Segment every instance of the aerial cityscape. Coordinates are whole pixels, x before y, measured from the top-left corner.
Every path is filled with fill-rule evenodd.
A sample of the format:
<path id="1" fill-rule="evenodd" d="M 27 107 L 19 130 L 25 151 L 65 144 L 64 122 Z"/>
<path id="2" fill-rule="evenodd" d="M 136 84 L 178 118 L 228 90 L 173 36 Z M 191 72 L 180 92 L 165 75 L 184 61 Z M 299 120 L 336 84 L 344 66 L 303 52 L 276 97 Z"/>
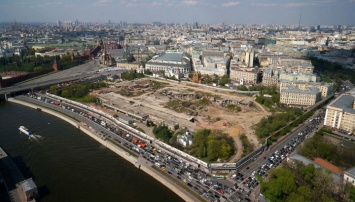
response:
<path id="1" fill-rule="evenodd" d="M 37 0 L 29 2 L 17 0 L 2 2 L 0 6 L 0 116 L 2 120 L 0 128 L 0 201 L 218 201 L 222 202 L 247 201 L 340 201 L 355 202 L 355 13 L 355 0 L 282 1 L 278 0 L 225 1 L 195 0 L 139 0 L 51 1 Z"/>

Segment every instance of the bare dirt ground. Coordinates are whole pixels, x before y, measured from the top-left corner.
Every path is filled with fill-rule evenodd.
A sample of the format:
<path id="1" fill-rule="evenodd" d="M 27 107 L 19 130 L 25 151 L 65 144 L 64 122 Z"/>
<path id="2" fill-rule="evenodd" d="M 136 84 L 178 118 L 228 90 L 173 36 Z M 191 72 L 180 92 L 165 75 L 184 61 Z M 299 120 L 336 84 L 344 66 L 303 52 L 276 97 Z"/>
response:
<path id="1" fill-rule="evenodd" d="M 254 101 L 252 97 L 244 96 L 230 93 L 218 92 L 212 89 L 192 86 L 165 81 L 157 80 L 159 82 L 165 82 L 170 84 L 157 88 L 148 85 L 150 79 L 145 78 L 131 82 L 123 82 L 113 85 L 109 88 L 101 90 L 98 96 L 110 100 L 114 105 L 132 113 L 141 114 L 146 113 L 157 122 L 162 121 L 169 124 L 179 123 L 180 127 L 186 127 L 193 131 L 202 128 L 221 130 L 231 136 L 235 141 L 237 153 L 229 162 L 234 162 L 240 158 L 242 154 L 242 144 L 239 138 L 240 134 L 245 134 L 255 150 L 260 145 L 252 127 L 264 117 L 270 114 L 260 105 Z M 171 94 L 168 95 L 164 92 L 172 92 L 176 94 L 194 94 L 202 92 L 214 96 L 218 96 L 218 99 L 226 99 L 244 103 L 253 102 L 252 106 L 242 104 L 238 105 L 242 111 L 237 112 L 229 110 L 224 106 L 216 102 L 212 101 L 207 105 L 195 105 L 199 100 L 195 98 L 172 98 Z M 192 105 L 192 109 L 195 109 L 196 115 L 194 114 L 195 122 L 193 123 L 188 120 L 191 115 L 191 106 L 186 107 L 178 108 L 173 109 L 166 104 L 176 99 L 180 102 L 187 102 Z M 119 95 L 122 89 L 128 90 L 123 93 L 129 96 Z"/>

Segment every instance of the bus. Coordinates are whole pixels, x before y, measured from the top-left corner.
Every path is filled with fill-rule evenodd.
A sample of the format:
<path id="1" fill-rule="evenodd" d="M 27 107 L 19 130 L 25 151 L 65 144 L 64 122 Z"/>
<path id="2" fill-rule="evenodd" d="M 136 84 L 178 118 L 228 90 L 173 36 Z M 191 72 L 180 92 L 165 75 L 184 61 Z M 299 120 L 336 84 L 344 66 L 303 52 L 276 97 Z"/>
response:
<path id="1" fill-rule="evenodd" d="M 225 179 L 227 178 L 223 175 L 217 175 L 213 174 L 212 177 L 216 179 Z"/>

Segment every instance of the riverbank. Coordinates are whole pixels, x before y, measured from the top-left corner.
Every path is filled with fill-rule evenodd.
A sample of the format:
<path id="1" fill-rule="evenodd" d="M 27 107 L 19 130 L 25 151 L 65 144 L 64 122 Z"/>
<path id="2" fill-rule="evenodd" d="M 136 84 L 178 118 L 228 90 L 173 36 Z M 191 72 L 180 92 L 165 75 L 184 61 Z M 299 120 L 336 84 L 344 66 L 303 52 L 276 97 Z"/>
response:
<path id="1" fill-rule="evenodd" d="M 136 158 L 109 141 L 107 141 L 101 137 L 101 135 L 95 131 L 92 131 L 91 127 L 86 127 L 81 124 L 79 120 L 75 120 L 75 118 L 71 118 L 70 115 L 66 115 L 62 113 L 45 107 L 40 104 L 36 104 L 14 99 L 9 99 L 10 102 L 18 104 L 35 109 L 40 108 L 41 111 L 50 114 L 63 120 L 72 125 L 91 137 L 98 142 L 106 147 L 126 160 L 134 165 L 139 169 L 142 170 L 149 175 L 171 190 L 179 196 L 186 201 L 199 201 L 189 193 L 183 190 L 183 188 L 175 184 L 172 180 L 168 179 L 158 172 L 151 167 L 151 165 L 146 163 L 146 160 L 140 157 Z M 156 193 L 159 194 L 159 192 Z"/>

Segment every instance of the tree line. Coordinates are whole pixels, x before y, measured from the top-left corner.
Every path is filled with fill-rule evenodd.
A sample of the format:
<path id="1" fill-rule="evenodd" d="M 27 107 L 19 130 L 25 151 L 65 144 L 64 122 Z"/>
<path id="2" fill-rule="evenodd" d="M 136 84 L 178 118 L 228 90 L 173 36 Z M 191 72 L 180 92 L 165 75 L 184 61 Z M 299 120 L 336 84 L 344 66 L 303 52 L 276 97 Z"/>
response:
<path id="1" fill-rule="evenodd" d="M 83 59 L 78 59 L 72 60 L 70 54 L 65 54 L 61 56 L 46 56 L 48 55 L 43 56 L 37 55 L 36 57 L 33 49 L 24 51 L 19 55 L 15 55 L 11 57 L 0 57 L 0 72 L 9 71 L 15 71 L 32 72 L 44 70 L 51 69 L 55 59 L 60 66 L 64 69 L 79 65 L 84 63 L 86 59 L 82 58 Z"/>
<path id="2" fill-rule="evenodd" d="M 254 126 L 255 128 L 255 133 L 259 138 L 263 138 L 267 137 L 276 131 L 289 124 L 289 122 L 294 120 L 303 114 L 303 110 L 302 109 L 294 108 L 287 108 L 284 112 L 278 113 L 273 113 L 272 115 L 265 117 L 262 118 L 259 123 L 258 123 Z"/>
<path id="3" fill-rule="evenodd" d="M 335 145 L 331 141 L 325 134 L 327 133 L 332 134 L 331 129 L 323 128 L 315 134 L 312 138 L 306 140 L 303 145 L 299 149 L 299 153 L 311 159 L 318 157 L 325 159 L 333 164 L 342 168 L 343 169 L 347 169 L 355 166 L 355 148 L 343 146 L 340 144 Z"/>
<path id="4" fill-rule="evenodd" d="M 139 78 L 143 78 L 144 76 L 145 75 L 141 73 L 137 73 L 137 71 L 135 70 L 129 70 L 131 71 L 126 71 L 122 73 L 121 74 L 121 79 L 125 80 L 129 80 L 129 81 Z"/>
<path id="5" fill-rule="evenodd" d="M 89 95 L 89 92 L 94 89 L 98 89 L 102 87 L 106 87 L 107 85 L 106 83 L 102 82 L 97 82 L 93 83 L 81 84 L 76 84 L 66 85 L 62 86 L 54 85 L 50 87 L 50 91 L 54 94 L 63 97 L 70 99 L 71 99 L 84 102 L 94 102 L 96 101 L 96 97 L 92 95 Z"/>
<path id="6" fill-rule="evenodd" d="M 310 57 L 311 61 L 315 71 L 325 75 L 330 78 L 334 80 L 336 84 L 334 89 L 338 89 L 341 84 L 342 79 L 343 80 L 349 80 L 353 83 L 355 83 L 355 70 L 344 67 L 341 64 L 320 59 L 314 57 Z"/>
<path id="7" fill-rule="evenodd" d="M 339 201 L 350 202 L 355 200 L 355 187 L 349 184 L 342 184 L 342 182 L 338 183 L 334 182 L 332 175 L 321 168 L 316 168 L 312 163 L 306 166 L 297 160 L 293 162 L 286 162 L 280 167 L 269 171 L 269 176 L 267 180 L 263 180 L 260 176 L 259 178 L 261 185 L 261 192 L 269 201 L 278 202 L 282 202 L 286 201 L 291 202 L 326 202 Z"/>

